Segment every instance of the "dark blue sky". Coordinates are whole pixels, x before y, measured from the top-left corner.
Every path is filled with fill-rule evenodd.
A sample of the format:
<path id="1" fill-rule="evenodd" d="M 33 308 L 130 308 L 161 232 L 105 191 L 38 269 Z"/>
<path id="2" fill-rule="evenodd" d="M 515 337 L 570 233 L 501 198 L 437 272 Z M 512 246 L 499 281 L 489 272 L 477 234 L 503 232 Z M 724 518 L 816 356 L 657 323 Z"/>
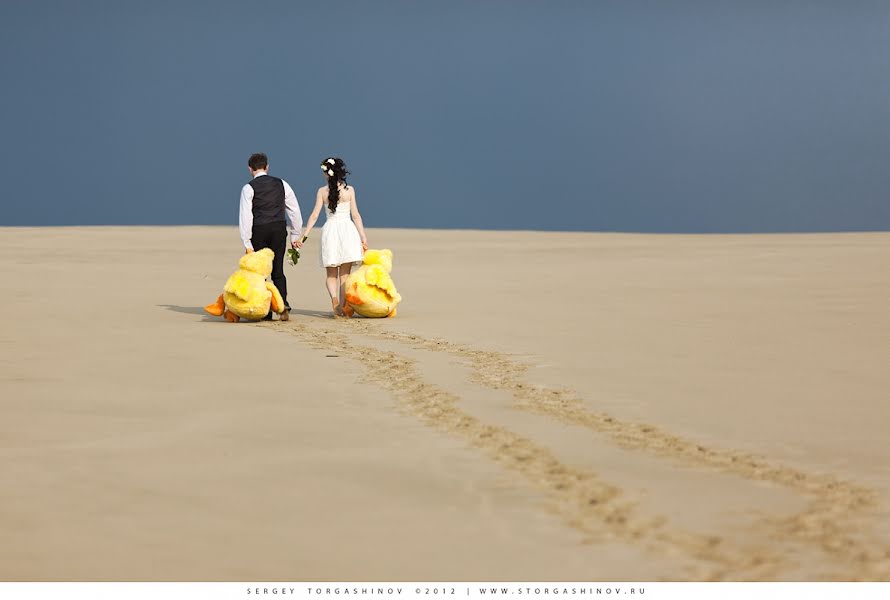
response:
<path id="1" fill-rule="evenodd" d="M 352 171 L 367 226 L 704 232 L 708 231 L 890 230 L 890 4 L 885 2 L 647 1 L 348 1 L 12 2 L 0 2 L 0 127 L 2 134 L 0 169 L 5 188 L 0 225 L 123 224 L 234 224 L 249 153 L 267 151 L 274 174 L 289 180 L 307 214 L 321 179 L 318 161 L 329 153 L 344 157 Z"/>

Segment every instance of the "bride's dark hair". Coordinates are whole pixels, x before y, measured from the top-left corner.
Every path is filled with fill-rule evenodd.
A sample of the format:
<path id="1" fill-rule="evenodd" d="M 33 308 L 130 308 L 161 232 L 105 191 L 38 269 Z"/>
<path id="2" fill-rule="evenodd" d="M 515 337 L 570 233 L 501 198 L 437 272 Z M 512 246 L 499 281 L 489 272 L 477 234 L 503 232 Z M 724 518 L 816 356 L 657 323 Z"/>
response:
<path id="1" fill-rule="evenodd" d="M 346 179 L 349 173 L 344 162 L 341 158 L 333 157 L 329 157 L 321 162 L 321 167 L 328 179 L 328 187 L 329 191 L 328 206 L 331 212 L 335 214 L 339 199 L 339 192 L 338 183 L 342 181 L 344 185 L 348 186 Z"/>

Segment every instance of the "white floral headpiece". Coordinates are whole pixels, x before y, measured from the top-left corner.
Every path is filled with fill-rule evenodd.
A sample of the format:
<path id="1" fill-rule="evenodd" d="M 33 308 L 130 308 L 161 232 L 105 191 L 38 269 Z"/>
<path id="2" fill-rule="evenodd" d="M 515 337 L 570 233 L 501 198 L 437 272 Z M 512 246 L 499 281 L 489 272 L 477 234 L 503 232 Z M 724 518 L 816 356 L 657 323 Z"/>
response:
<path id="1" fill-rule="evenodd" d="M 332 169 L 328 169 L 327 172 L 328 176 L 334 176 L 334 171 Z"/>

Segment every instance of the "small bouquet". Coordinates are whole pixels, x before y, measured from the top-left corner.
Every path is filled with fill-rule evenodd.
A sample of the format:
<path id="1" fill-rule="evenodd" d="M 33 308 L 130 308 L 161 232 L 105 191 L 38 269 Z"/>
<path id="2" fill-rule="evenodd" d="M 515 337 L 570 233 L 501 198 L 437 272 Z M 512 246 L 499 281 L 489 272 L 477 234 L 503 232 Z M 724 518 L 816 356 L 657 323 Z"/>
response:
<path id="1" fill-rule="evenodd" d="M 300 258 L 300 253 L 298 249 L 292 247 L 288 249 L 287 254 L 290 260 L 292 265 L 297 265 Z M 305 243 L 309 236 L 304 236 L 301 243 Z"/>

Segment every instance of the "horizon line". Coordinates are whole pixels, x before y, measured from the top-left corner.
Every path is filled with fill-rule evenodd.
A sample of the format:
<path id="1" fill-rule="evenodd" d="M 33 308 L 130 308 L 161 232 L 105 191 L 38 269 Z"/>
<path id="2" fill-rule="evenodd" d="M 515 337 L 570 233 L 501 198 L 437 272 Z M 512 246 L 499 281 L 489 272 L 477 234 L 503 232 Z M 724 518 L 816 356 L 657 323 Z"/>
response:
<path id="1" fill-rule="evenodd" d="M 397 226 L 373 226 L 365 229 L 384 229 L 430 231 L 526 233 L 612 234 L 619 235 L 788 235 L 864 234 L 875 234 L 890 233 L 890 229 L 789 230 L 783 229 L 749 231 L 729 230 L 677 230 L 651 231 L 604 229 L 589 230 L 501 228 L 461 227 L 419 227 Z M 177 228 L 196 227 L 237 229 L 237 224 L 205 224 L 193 223 L 191 224 L 88 224 L 66 225 L 12 225 L 0 224 L 0 229 L 52 229 L 103 228 Z"/>

